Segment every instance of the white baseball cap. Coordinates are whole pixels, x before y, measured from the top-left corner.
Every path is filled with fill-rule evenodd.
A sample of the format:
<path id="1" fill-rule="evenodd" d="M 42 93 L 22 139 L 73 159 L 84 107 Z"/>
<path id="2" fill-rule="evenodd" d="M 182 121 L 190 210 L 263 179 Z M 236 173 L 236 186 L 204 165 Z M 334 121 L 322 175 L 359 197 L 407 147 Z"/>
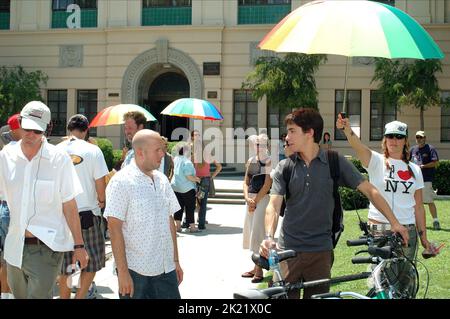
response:
<path id="1" fill-rule="evenodd" d="M 49 108 L 43 103 L 39 101 L 31 101 L 25 105 L 20 114 L 21 116 L 21 127 L 24 129 L 37 130 L 45 132 L 47 128 L 47 126 L 50 122 L 51 118 L 51 113 Z"/>
<path id="2" fill-rule="evenodd" d="M 394 121 L 387 123 L 385 126 L 385 130 L 384 135 L 391 134 L 397 134 L 405 136 L 407 136 L 408 133 L 407 132 L 408 129 L 407 124 L 404 123 L 399 121 Z"/>

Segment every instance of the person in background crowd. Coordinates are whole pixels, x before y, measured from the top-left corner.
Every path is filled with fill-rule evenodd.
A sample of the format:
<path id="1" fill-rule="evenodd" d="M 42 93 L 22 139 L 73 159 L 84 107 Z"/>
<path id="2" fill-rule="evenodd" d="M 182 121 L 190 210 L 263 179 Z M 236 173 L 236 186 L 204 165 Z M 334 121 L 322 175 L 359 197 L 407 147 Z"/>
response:
<path id="1" fill-rule="evenodd" d="M 330 134 L 327 132 L 326 131 L 323 135 L 323 140 L 320 146 L 325 149 L 331 150 L 332 148 L 332 143 Z"/>
<path id="2" fill-rule="evenodd" d="M 136 111 L 130 111 L 132 112 L 125 113 L 123 119 L 124 117 L 124 133 L 128 143 L 131 143 L 134 136 L 138 131 L 144 129 L 144 126 L 147 120 L 145 117 L 145 115 L 140 112 Z M 134 157 L 134 152 L 133 148 L 129 149 L 125 146 L 122 151 L 123 159 L 122 168 L 129 164 Z"/>
<path id="3" fill-rule="evenodd" d="M 268 138 L 266 134 L 260 134 L 259 136 L 253 135 L 248 138 L 250 147 L 254 147 L 256 155 L 247 161 L 243 187 L 245 199 L 247 203 L 247 211 L 245 218 L 243 232 L 243 248 L 248 249 L 253 253 L 258 253 L 260 244 L 264 238 L 264 229 L 265 211 L 269 201 L 269 193 L 272 182 L 270 175 L 272 168 L 270 157 L 268 151 Z M 261 267 L 255 265 L 253 269 L 240 275 L 245 278 L 252 278 L 252 283 L 260 283 L 263 279 L 263 271 Z"/>
<path id="4" fill-rule="evenodd" d="M 285 150 L 286 148 L 286 138 L 287 134 L 286 133 L 282 133 L 284 134 L 281 134 L 279 142 L 279 150 L 278 148 L 279 156 L 279 161 L 280 161 L 286 158 Z"/>
<path id="5" fill-rule="evenodd" d="M 195 233 L 201 231 L 195 225 L 195 219 L 194 214 L 195 210 L 196 190 L 196 183 L 200 183 L 200 178 L 195 176 L 195 170 L 194 166 L 189 158 L 190 156 L 190 148 L 188 143 L 179 143 L 177 155 L 174 159 L 174 178 L 171 183 L 173 189 L 178 200 L 178 202 L 181 208 L 174 214 L 174 218 L 176 225 L 176 229 L 179 233 L 182 229 L 181 222 L 184 211 L 186 215 L 186 221 L 189 226 L 189 233 Z"/>
<path id="6" fill-rule="evenodd" d="M 440 230 L 441 228 L 438 217 L 436 205 L 434 203 L 434 197 L 435 193 L 432 185 L 436 167 L 439 161 L 438 153 L 434 147 L 426 142 L 426 136 L 424 131 L 417 131 L 415 136 L 417 145 L 413 146 L 410 150 L 410 155 L 411 161 L 418 165 L 421 169 L 424 179 L 423 198 L 423 202 L 428 205 L 431 214 L 433 218 L 433 230 Z"/>
<path id="7" fill-rule="evenodd" d="M 95 284 L 93 280 L 97 271 L 101 270 L 105 265 L 105 241 L 102 222 L 101 210 L 105 205 L 105 177 L 108 173 L 108 169 L 102 152 L 99 147 L 86 141 L 87 133 L 89 129 L 89 121 L 84 115 L 76 114 L 69 119 L 67 126 L 69 133 L 69 138 L 56 146 L 67 152 L 71 158 L 84 192 L 76 196 L 76 200 L 82 231 L 83 240 L 87 251 L 90 258 L 87 267 L 81 272 L 80 279 L 80 286 L 76 293 L 75 299 L 84 299 L 92 283 L 92 288 L 88 297 L 95 298 Z M 67 284 L 68 275 L 72 273 L 70 268 L 73 252 L 65 252 L 64 258 L 59 279 L 60 299 L 69 299 L 71 294 L 71 288 Z"/>
<path id="8" fill-rule="evenodd" d="M 165 153 L 160 166 L 158 169 L 160 172 L 166 175 L 167 176 L 170 182 L 172 180 L 174 169 L 174 164 L 172 156 L 168 152 L 168 140 L 167 138 L 162 136 L 163 149 Z"/>
<path id="9" fill-rule="evenodd" d="M 192 159 L 196 172 L 196 176 L 200 178 L 200 182 L 198 186 L 197 199 L 199 208 L 198 215 L 198 228 L 201 230 L 206 229 L 207 220 L 206 222 L 207 202 L 210 188 L 210 184 L 213 183 L 213 179 L 219 174 L 222 169 L 222 165 L 210 154 L 205 154 L 204 150 L 205 150 L 200 132 L 196 130 L 191 131 L 192 149 Z M 215 170 L 212 175 L 210 171 L 211 163 L 215 164 Z"/>

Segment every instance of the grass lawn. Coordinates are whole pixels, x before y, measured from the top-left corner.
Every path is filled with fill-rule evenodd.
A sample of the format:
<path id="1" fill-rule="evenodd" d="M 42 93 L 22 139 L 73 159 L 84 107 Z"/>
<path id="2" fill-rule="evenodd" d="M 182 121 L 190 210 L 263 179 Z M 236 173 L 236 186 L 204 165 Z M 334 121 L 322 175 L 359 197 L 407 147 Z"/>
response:
<path id="1" fill-rule="evenodd" d="M 423 249 L 420 245 L 418 253 L 419 257 L 418 269 L 420 278 L 420 286 L 417 298 L 423 299 L 427 282 L 427 270 L 429 275 L 428 291 L 425 298 L 442 299 L 450 299 L 450 201 L 435 201 L 442 230 L 438 231 L 432 230 L 432 219 L 429 213 L 427 204 L 425 207 L 427 222 L 427 232 L 428 240 L 438 243 L 445 243 L 445 246 L 437 257 L 428 259 L 422 259 L 421 253 Z M 360 265 L 353 265 L 350 260 L 358 250 L 364 249 L 364 246 L 356 247 L 346 247 L 346 239 L 357 239 L 362 234 L 359 228 L 357 215 L 355 211 L 344 211 L 345 229 L 335 250 L 335 259 L 332 271 L 333 277 L 351 274 L 366 271 L 368 266 L 364 264 Z M 331 287 L 331 291 L 351 291 L 358 292 L 363 294 L 368 291 L 366 279 L 356 281 L 338 284 Z M 368 209 L 358 211 L 362 220 L 366 221 Z M 259 287 L 267 286 L 270 277 L 266 277 L 264 281 Z M 368 254 L 360 254 L 363 256 Z"/>

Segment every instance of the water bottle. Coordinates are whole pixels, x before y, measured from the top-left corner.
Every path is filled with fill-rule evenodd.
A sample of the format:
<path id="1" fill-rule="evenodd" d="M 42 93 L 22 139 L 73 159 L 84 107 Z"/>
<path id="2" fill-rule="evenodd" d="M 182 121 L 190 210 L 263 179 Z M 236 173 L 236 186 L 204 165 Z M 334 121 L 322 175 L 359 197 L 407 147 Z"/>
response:
<path id="1" fill-rule="evenodd" d="M 269 252 L 269 265 L 271 272 L 272 270 L 273 276 L 272 280 L 273 282 L 273 286 L 278 286 L 282 284 L 283 279 L 281 275 L 281 273 L 279 259 L 277 252 L 275 248 L 271 248 Z"/>

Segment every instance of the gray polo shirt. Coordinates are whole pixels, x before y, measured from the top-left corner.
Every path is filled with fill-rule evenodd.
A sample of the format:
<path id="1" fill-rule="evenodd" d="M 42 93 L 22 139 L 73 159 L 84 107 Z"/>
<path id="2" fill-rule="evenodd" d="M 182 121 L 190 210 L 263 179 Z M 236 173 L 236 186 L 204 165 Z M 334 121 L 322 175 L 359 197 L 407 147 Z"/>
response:
<path id="1" fill-rule="evenodd" d="M 333 185 L 333 180 L 330 173 L 326 151 L 320 149 L 317 157 L 313 159 L 308 167 L 300 156 L 296 155 L 295 161 L 289 185 L 290 197 L 288 201 L 280 233 L 279 244 L 282 249 L 290 249 L 300 252 L 315 252 L 333 250 L 331 237 L 332 217 L 334 208 Z M 338 155 L 340 170 L 339 179 L 339 186 L 345 186 L 354 189 L 365 179 L 354 166 L 341 155 Z M 286 184 L 283 178 L 283 169 L 287 164 L 289 159 L 279 162 L 273 175 L 273 181 L 271 195 L 286 195 Z"/>

